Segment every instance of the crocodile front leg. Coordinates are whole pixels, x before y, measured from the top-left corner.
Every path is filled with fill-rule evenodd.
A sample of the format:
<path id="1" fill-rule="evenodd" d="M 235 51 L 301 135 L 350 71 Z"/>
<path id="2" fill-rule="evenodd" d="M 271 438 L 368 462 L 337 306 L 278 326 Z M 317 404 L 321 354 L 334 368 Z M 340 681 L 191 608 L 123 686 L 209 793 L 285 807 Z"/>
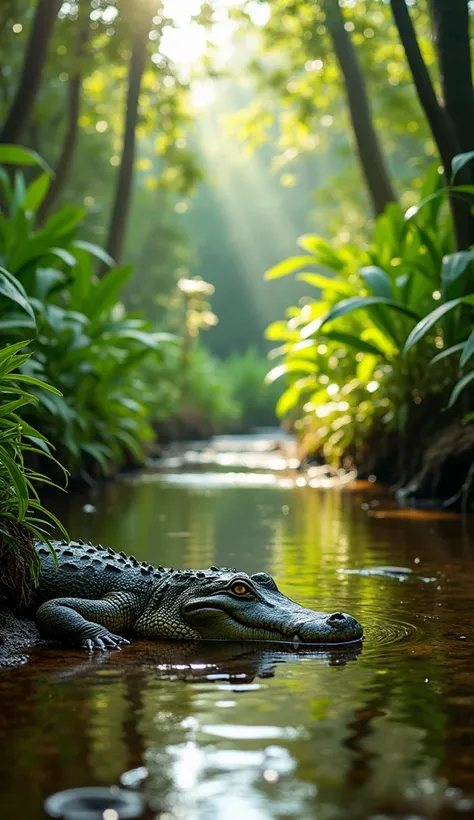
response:
<path id="1" fill-rule="evenodd" d="M 116 634 L 114 630 L 123 631 L 130 629 L 136 617 L 136 611 L 134 605 L 135 599 L 133 595 L 125 593 L 111 593 L 100 599 L 94 600 L 75 598 L 58 598 L 49 600 L 38 608 L 35 619 L 39 632 L 43 638 L 89 649 L 119 648 L 121 644 L 129 644 L 128 640 Z"/>

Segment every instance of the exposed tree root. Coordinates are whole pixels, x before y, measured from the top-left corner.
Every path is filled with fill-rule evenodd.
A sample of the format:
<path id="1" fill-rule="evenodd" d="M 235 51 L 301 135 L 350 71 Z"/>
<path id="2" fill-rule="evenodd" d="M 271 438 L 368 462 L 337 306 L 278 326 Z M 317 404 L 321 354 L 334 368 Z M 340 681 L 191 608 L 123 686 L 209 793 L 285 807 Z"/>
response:
<path id="1" fill-rule="evenodd" d="M 455 424 L 448 427 L 434 438 L 424 453 L 421 467 L 410 483 L 399 492 L 400 498 L 408 500 L 430 499 L 445 508 L 458 507 L 464 512 L 469 511 L 474 503 L 474 425 Z"/>

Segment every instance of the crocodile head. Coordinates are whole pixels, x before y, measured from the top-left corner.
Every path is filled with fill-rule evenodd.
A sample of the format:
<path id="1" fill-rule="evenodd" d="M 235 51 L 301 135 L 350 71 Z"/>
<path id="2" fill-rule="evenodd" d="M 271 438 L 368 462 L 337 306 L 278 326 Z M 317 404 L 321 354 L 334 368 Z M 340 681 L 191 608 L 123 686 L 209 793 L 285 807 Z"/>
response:
<path id="1" fill-rule="evenodd" d="M 242 572 L 213 568 L 207 571 L 177 572 L 157 588 L 135 626 L 137 633 L 144 636 L 180 639 L 193 638 L 240 641 L 244 640 L 263 641 L 280 641 L 310 644 L 326 644 L 345 643 L 361 639 L 363 634 L 362 626 L 350 615 L 339 612 L 329 613 L 318 612 L 302 607 L 282 594 L 271 576 L 262 572 L 250 576 Z"/>

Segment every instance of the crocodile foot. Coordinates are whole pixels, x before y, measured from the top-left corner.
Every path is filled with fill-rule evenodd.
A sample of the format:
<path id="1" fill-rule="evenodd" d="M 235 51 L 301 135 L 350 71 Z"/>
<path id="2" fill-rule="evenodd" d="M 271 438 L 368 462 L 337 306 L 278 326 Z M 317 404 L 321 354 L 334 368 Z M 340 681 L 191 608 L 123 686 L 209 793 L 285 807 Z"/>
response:
<path id="1" fill-rule="evenodd" d="M 82 644 L 82 648 L 87 649 L 90 653 L 96 649 L 104 650 L 113 648 L 119 650 L 122 645 L 129 645 L 130 641 L 123 637 L 109 632 L 102 628 L 97 634 L 84 640 Z"/>

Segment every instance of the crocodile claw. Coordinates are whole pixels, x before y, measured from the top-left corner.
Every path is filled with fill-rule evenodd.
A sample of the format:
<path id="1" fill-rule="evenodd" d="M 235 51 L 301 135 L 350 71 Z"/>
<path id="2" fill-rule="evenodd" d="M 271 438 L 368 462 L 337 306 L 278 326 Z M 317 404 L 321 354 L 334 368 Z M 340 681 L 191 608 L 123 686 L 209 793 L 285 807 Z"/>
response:
<path id="1" fill-rule="evenodd" d="M 130 641 L 121 636 L 104 631 L 98 635 L 91 638 L 88 638 L 83 642 L 82 647 L 90 652 L 97 648 L 103 650 L 115 648 L 114 649 L 120 650 L 121 645 L 129 645 Z"/>

